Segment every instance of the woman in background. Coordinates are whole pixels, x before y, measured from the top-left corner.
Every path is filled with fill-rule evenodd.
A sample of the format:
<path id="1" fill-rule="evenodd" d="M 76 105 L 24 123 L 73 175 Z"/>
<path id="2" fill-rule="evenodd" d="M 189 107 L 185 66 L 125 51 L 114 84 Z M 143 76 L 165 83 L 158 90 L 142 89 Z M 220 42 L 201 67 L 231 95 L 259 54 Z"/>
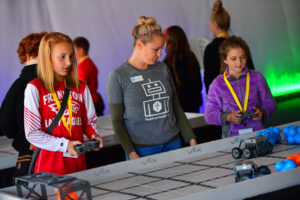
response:
<path id="1" fill-rule="evenodd" d="M 180 26 L 171 26 L 165 31 L 166 35 L 166 52 L 167 54 L 164 61 L 168 66 L 173 78 L 176 90 L 179 100 L 181 106 L 184 112 L 199 112 L 199 108 L 202 104 L 202 97 L 201 93 L 202 87 L 202 83 L 199 64 L 197 58 L 191 50 L 185 33 Z"/>
<path id="2" fill-rule="evenodd" d="M 207 45 L 204 54 L 204 81 L 206 89 L 207 94 L 209 90 L 209 87 L 212 82 L 220 73 L 220 68 L 221 64 L 220 61 L 219 48 L 224 40 L 230 37 L 228 31 L 230 27 L 230 17 L 228 13 L 224 8 L 221 0 L 217 0 L 213 6 L 212 13 L 210 17 L 209 22 L 210 31 L 215 38 L 211 43 Z M 245 53 L 248 53 L 247 66 L 251 69 L 255 69 L 251 58 L 250 51 Z"/>

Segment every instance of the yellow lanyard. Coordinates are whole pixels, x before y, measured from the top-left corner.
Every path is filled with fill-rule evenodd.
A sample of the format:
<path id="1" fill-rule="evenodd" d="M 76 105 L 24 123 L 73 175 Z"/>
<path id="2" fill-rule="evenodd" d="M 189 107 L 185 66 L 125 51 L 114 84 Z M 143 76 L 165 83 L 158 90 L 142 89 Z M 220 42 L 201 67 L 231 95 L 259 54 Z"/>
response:
<path id="1" fill-rule="evenodd" d="M 89 56 L 85 56 L 81 58 L 79 62 L 80 63 L 84 60 L 88 58 L 89 58 Z"/>
<path id="2" fill-rule="evenodd" d="M 244 109 L 242 109 L 242 107 L 236 94 L 231 85 L 227 79 L 226 76 L 226 72 L 224 72 L 223 77 L 224 75 L 224 80 L 230 91 L 235 101 L 239 108 L 242 112 L 246 112 L 247 110 L 248 100 L 249 96 L 250 80 L 250 76 L 249 72 L 247 73 L 246 86 L 246 90 L 244 102 Z"/>
<path id="3" fill-rule="evenodd" d="M 229 37 L 228 33 L 227 32 L 223 32 L 219 34 L 218 33 L 217 38 L 223 37 L 227 38 L 225 37 Z"/>
<path id="4" fill-rule="evenodd" d="M 72 126 L 72 106 L 71 97 L 70 93 L 68 99 L 68 103 L 69 119 L 69 126 L 68 126 L 65 118 L 63 114 L 62 117 L 62 121 L 64 125 L 69 132 L 70 134 L 71 139 L 72 137 L 72 132 L 71 134 Z M 59 111 L 61 107 L 61 105 L 57 97 L 55 92 L 52 92 L 52 95 L 57 106 L 58 110 Z"/>

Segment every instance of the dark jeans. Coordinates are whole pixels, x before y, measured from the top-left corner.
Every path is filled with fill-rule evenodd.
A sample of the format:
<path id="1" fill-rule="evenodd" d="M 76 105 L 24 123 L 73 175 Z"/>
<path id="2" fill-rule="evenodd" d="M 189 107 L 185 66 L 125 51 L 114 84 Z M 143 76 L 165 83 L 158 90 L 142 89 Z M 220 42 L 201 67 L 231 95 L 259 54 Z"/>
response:
<path id="1" fill-rule="evenodd" d="M 147 156 L 151 155 L 168 151 L 178 149 L 182 147 L 181 140 L 180 138 L 179 138 L 175 140 L 163 145 L 156 145 L 148 147 L 138 147 L 135 149 L 138 155 L 141 157 Z M 129 158 L 127 154 L 126 156 L 126 160 L 129 160 Z"/>

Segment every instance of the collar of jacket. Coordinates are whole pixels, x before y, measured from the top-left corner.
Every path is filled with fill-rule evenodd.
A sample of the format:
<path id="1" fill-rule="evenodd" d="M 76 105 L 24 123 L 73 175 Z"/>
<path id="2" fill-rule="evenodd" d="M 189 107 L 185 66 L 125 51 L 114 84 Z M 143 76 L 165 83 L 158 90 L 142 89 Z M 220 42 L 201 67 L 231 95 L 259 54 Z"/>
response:
<path id="1" fill-rule="evenodd" d="M 238 79 L 234 78 L 233 76 L 229 75 L 228 70 L 228 66 L 225 71 L 226 71 L 226 77 L 229 82 L 230 82 L 243 79 L 245 76 L 246 78 L 246 76 L 249 71 L 248 67 L 245 67 L 245 68 L 242 73 L 239 77 Z"/>

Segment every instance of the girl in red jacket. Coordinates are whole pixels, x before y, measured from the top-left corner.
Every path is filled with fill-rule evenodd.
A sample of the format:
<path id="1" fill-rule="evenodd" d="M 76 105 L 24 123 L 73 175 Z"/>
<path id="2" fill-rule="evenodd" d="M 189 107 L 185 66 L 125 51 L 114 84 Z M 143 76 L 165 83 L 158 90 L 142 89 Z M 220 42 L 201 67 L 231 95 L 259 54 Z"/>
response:
<path id="1" fill-rule="evenodd" d="M 29 83 L 25 91 L 24 110 L 24 122 L 26 137 L 29 142 L 35 146 L 41 148 L 40 152 L 35 163 L 34 173 L 43 172 L 48 172 L 62 175 L 79 171 L 86 169 L 85 155 L 78 155 L 74 148 L 75 145 L 80 144 L 84 141 L 83 134 L 84 132 L 90 140 L 94 138 L 100 141 L 99 149 L 103 146 L 103 142 L 101 138 L 97 133 L 96 124 L 97 119 L 90 92 L 86 84 L 78 81 L 77 69 L 74 52 L 74 47 L 72 41 L 69 36 L 57 32 L 53 32 L 45 35 L 41 41 L 39 48 L 38 59 L 38 77 Z M 64 113 L 51 134 L 46 133 L 46 131 L 59 111 L 62 101 L 64 92 L 66 85 L 71 87 L 67 105 Z"/>

